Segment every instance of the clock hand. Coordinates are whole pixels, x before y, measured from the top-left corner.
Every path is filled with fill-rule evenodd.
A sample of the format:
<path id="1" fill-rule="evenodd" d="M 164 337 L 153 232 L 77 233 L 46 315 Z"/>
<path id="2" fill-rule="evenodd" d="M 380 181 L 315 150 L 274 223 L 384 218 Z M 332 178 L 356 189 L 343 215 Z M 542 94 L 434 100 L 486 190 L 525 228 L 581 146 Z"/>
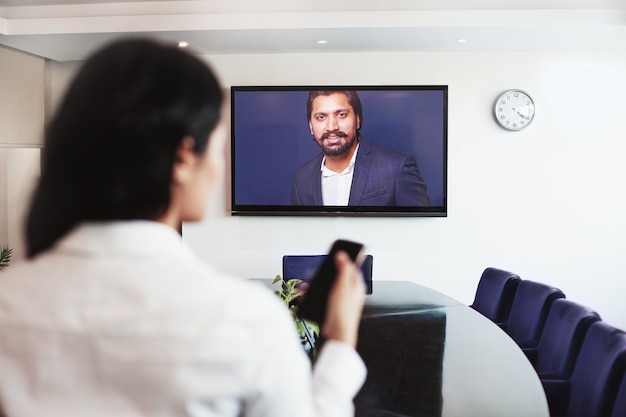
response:
<path id="1" fill-rule="evenodd" d="M 513 109 L 519 116 L 527 120 L 531 119 L 530 118 L 530 117 L 521 113 L 516 109 Z"/>

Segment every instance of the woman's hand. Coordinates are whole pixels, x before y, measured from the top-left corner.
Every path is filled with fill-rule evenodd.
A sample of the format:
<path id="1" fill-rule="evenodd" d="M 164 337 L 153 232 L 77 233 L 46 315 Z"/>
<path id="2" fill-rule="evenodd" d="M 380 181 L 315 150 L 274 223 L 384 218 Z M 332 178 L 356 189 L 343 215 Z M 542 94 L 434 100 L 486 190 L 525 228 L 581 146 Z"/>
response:
<path id="1" fill-rule="evenodd" d="M 328 340 L 332 339 L 346 343 L 356 348 L 358 337 L 358 333 L 365 297 L 365 286 L 360 270 L 354 262 L 353 263 L 345 252 L 341 251 L 336 254 L 335 260 L 338 275 L 330 292 L 328 301 L 325 321 L 321 330 L 323 337 Z"/>

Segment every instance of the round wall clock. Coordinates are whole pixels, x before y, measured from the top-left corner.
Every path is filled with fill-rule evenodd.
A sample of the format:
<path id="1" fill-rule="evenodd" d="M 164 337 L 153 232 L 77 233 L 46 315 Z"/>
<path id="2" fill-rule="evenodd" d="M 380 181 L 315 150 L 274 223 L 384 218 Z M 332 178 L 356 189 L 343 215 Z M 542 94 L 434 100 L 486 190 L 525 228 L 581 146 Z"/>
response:
<path id="1" fill-rule="evenodd" d="M 511 89 L 501 94 L 497 99 L 494 106 L 494 115 L 498 123 L 505 129 L 513 131 L 518 131 L 523 129 L 531 123 L 535 114 L 535 106 L 532 98 L 524 91 L 517 89 Z"/>

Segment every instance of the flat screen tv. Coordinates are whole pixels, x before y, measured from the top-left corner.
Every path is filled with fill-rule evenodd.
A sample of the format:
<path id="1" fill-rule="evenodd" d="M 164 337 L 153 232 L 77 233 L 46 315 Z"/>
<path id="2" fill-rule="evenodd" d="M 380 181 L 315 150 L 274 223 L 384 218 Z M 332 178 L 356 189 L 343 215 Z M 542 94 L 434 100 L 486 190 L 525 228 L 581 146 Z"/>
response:
<path id="1" fill-rule="evenodd" d="M 231 166 L 232 170 L 231 211 L 233 215 L 365 216 L 447 216 L 447 85 L 390 85 L 383 86 L 231 86 Z"/>

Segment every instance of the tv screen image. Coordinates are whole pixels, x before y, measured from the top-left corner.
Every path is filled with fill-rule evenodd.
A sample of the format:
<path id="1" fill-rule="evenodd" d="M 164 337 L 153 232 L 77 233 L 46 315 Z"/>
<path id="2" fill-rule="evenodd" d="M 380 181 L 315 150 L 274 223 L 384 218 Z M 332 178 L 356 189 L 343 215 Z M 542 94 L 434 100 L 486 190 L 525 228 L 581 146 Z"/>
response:
<path id="1" fill-rule="evenodd" d="M 421 86 L 231 86 L 231 167 L 232 171 L 231 212 L 236 215 L 395 216 L 447 216 L 447 86 Z M 345 165 L 335 170 L 337 160 L 350 165 L 338 175 Z"/>

